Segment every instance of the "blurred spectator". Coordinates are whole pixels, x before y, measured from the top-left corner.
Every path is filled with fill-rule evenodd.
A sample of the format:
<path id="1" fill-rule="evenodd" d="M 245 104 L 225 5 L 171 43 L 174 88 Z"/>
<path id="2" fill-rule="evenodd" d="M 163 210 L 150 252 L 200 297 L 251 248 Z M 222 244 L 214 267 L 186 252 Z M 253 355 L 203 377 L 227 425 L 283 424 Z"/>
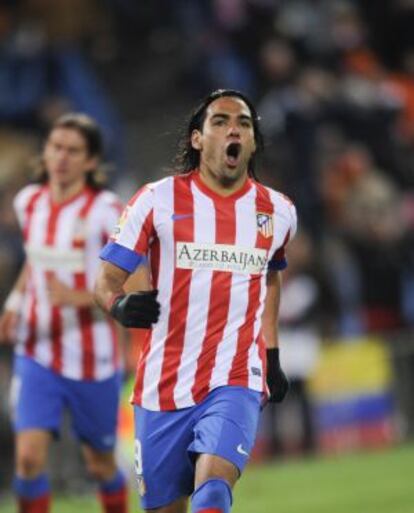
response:
<path id="1" fill-rule="evenodd" d="M 389 180 L 377 173 L 372 172 L 361 178 L 358 185 L 349 196 L 345 206 L 345 237 L 350 251 L 357 261 L 360 286 L 362 315 L 364 331 L 372 332 L 396 330 L 404 327 L 406 323 L 403 317 L 404 308 L 403 304 L 404 296 L 403 291 L 405 272 L 410 266 L 407 233 L 401 209 L 401 195 L 393 184 Z"/>
<path id="2" fill-rule="evenodd" d="M 85 41 L 95 33 L 99 32 L 101 22 L 105 18 L 104 12 L 97 2 L 89 2 L 61 0 L 57 1 L 46 0 L 24 0 L 12 7 L 8 5 L 0 7 L 0 122 L 35 130 L 44 129 L 65 111 L 82 111 L 94 117 L 102 127 L 108 151 L 107 158 L 116 162 L 121 172 L 124 162 L 122 128 L 118 114 L 104 88 L 96 76 L 90 61 L 86 57 L 83 50 Z"/>
<path id="3" fill-rule="evenodd" d="M 335 298 L 317 256 L 317 250 L 308 234 L 302 231 L 298 233 L 289 248 L 288 254 L 289 264 L 284 273 L 279 318 L 279 330 L 281 362 L 289 379 L 291 388 L 284 402 L 278 405 L 268 405 L 269 413 L 273 443 L 273 451 L 279 452 L 310 453 L 315 449 L 315 442 L 311 400 L 306 383 L 307 379 L 313 371 L 318 361 L 321 343 L 323 338 L 336 332 L 337 308 Z"/>

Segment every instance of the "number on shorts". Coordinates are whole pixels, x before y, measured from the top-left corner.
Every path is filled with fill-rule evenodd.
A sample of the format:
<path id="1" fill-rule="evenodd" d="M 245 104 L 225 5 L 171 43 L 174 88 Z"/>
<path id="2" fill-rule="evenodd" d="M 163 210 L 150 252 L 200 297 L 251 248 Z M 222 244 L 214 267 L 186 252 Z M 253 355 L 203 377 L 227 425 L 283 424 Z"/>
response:
<path id="1" fill-rule="evenodd" d="M 136 473 L 138 476 L 143 474 L 142 453 L 142 447 L 141 443 L 139 439 L 135 439 L 135 469 Z"/>

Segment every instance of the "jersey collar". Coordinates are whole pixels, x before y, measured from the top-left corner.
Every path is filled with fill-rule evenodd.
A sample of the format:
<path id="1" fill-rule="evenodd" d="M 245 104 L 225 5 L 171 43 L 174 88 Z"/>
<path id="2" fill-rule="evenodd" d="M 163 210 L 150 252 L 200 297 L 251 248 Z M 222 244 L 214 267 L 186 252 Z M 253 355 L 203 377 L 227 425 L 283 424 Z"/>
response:
<path id="1" fill-rule="evenodd" d="M 216 201 L 234 201 L 238 199 L 247 193 L 251 189 L 252 185 L 252 180 L 249 178 L 247 178 L 242 187 L 233 193 L 227 196 L 223 196 L 214 191 L 205 184 L 202 180 L 200 176 L 200 171 L 196 168 L 192 173 L 193 180 L 198 188 L 205 194 L 211 198 Z"/>

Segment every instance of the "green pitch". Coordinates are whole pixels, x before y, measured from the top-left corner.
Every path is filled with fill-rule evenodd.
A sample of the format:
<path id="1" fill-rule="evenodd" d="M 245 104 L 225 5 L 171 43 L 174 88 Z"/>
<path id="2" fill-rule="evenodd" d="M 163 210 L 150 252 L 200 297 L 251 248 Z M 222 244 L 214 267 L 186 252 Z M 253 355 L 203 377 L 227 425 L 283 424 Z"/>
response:
<path id="1" fill-rule="evenodd" d="M 359 454 L 347 456 L 312 459 L 261 466 L 251 466 L 245 473 L 234 493 L 233 513 L 414 513 L 414 489 L 413 480 L 414 458 L 414 445 L 405 445 L 398 448 L 380 452 Z M 56 499 L 52 513 L 99 513 L 100 511 L 95 498 L 64 498 Z M 14 513 L 14 508 L 10 502 L 0 504 L 1 513 Z M 142 512 L 137 506 L 136 497 L 131 500 L 131 513 Z"/>

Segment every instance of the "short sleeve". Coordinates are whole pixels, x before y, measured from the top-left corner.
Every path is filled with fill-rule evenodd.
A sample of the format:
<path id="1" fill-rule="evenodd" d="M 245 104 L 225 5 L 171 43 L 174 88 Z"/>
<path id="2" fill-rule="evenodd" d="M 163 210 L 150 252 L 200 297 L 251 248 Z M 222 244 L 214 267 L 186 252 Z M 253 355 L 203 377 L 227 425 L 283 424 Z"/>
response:
<path id="1" fill-rule="evenodd" d="M 20 228 L 24 232 L 27 222 L 27 215 L 34 200 L 41 194 L 42 190 L 42 186 L 36 184 L 32 184 L 25 187 L 18 192 L 14 198 L 13 202 L 13 206 Z"/>
<path id="2" fill-rule="evenodd" d="M 286 248 L 288 244 L 294 237 L 296 233 L 297 229 L 297 216 L 296 209 L 294 205 L 290 200 L 286 199 L 286 228 L 285 226 L 286 233 L 282 245 L 275 251 L 270 260 L 268 264 L 268 270 L 275 271 L 279 271 L 285 269 L 288 265 L 286 257 Z"/>
<path id="3" fill-rule="evenodd" d="M 140 265 L 146 261 L 149 246 L 154 234 L 153 217 L 153 192 L 149 187 L 145 186 L 137 192 L 124 209 L 116 225 L 108 242 L 101 252 L 100 258 L 113 264 L 131 273 Z"/>

